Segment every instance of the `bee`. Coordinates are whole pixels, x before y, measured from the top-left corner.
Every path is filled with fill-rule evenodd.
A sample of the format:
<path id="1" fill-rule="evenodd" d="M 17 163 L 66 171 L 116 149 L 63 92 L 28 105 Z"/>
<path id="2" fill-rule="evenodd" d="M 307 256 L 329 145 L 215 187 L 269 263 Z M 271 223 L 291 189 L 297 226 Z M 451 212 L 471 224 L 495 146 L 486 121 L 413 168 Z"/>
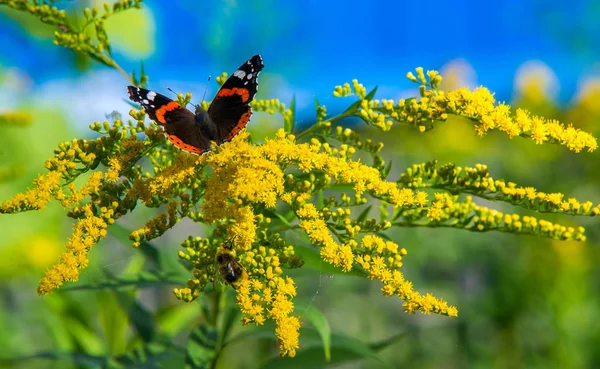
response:
<path id="1" fill-rule="evenodd" d="M 238 261 L 230 250 L 222 246 L 217 252 L 216 257 L 216 262 L 218 267 L 218 271 L 222 278 L 235 289 L 238 287 L 239 283 L 249 278 L 248 274 L 244 267 Z"/>

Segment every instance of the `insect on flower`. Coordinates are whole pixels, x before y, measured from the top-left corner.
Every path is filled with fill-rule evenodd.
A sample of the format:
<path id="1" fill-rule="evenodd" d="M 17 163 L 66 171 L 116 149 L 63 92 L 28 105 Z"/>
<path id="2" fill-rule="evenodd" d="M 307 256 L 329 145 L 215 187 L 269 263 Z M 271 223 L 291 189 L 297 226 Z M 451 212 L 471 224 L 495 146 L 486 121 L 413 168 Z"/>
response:
<path id="1" fill-rule="evenodd" d="M 166 138 L 178 148 L 189 153 L 200 155 L 211 150 L 211 141 L 215 141 L 218 145 L 232 140 L 248 123 L 252 114 L 251 103 L 258 89 L 258 76 L 264 65 L 260 55 L 255 55 L 239 67 L 225 82 L 206 111 L 204 111 L 198 104 L 194 113 L 186 109 L 178 103 L 156 92 L 133 86 L 128 86 L 129 98 L 142 106 L 150 118 L 163 127 Z"/>
<path id="2" fill-rule="evenodd" d="M 229 284 L 235 289 L 238 287 L 239 283 L 249 278 L 248 274 L 244 267 L 240 263 L 229 249 L 225 247 L 221 247 L 217 252 L 216 257 L 216 262 L 218 267 L 218 271 L 221 277 Z"/>

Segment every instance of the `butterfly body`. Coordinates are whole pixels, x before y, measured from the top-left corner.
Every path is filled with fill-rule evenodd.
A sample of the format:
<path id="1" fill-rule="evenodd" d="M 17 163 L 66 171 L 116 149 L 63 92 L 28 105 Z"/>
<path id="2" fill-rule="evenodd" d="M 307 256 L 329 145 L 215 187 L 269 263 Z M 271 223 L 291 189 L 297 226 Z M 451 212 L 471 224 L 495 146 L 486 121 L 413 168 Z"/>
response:
<path id="1" fill-rule="evenodd" d="M 206 111 L 197 105 L 194 113 L 167 97 L 156 92 L 129 85 L 128 90 L 130 99 L 142 105 L 149 117 L 163 127 L 166 138 L 178 148 L 190 153 L 200 155 L 212 149 L 209 142 L 213 141 L 219 144 L 229 141 L 243 129 L 248 123 L 252 114 L 250 103 L 253 99 L 258 87 L 257 77 L 264 66 L 260 55 L 255 55 L 239 67 L 222 86 Z"/>

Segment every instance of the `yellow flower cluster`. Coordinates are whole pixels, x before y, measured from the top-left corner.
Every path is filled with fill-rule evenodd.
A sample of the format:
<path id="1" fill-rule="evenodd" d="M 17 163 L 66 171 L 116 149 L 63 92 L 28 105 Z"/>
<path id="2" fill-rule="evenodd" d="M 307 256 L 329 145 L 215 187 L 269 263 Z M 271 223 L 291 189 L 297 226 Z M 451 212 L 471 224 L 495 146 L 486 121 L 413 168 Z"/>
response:
<path id="1" fill-rule="evenodd" d="M 81 188 L 80 190 L 76 190 L 76 187 L 74 183 L 67 185 L 66 188 L 70 194 L 66 194 L 64 191 L 64 187 L 56 193 L 55 198 L 56 200 L 60 201 L 62 206 L 66 208 L 72 205 L 77 204 L 98 190 L 101 184 L 104 174 L 100 171 L 94 171 L 88 178 L 85 184 Z"/>
<path id="2" fill-rule="evenodd" d="M 395 101 L 374 99 L 376 88 L 369 92 L 356 80 L 334 88 L 334 97 L 357 96 L 358 100 L 338 116 L 328 118 L 326 107 L 317 103 L 316 123 L 298 136 L 319 132 L 326 140 L 314 137 L 306 143 L 298 144 L 293 134 L 295 107 L 294 99 L 288 107 L 276 99 L 252 101 L 253 111 L 282 114 L 285 128 L 261 146 L 250 145 L 245 132 L 202 157 L 178 154 L 170 143 L 166 149 L 156 147 L 164 138 L 160 129 L 144 126 L 144 111 L 129 112 L 138 123 L 127 126 L 117 117 L 112 124 L 95 122 L 90 128 L 104 136 L 94 141 L 78 140 L 62 144 L 46 164 L 49 173 L 36 179 L 35 188 L 0 205 L 0 212 L 9 213 L 43 208 L 53 197 L 69 210 L 68 215 L 76 220 L 66 251 L 40 281 L 38 294 L 47 294 L 67 281 L 76 281 L 82 268 L 88 264 L 89 249 L 107 235 L 107 227 L 141 201 L 153 209 L 166 205 L 166 210 L 129 235 L 136 245 L 161 235 L 185 217 L 214 226 L 208 239 L 189 237 L 179 255 L 190 263 L 194 272 L 186 287 L 173 290 L 177 298 L 187 302 L 196 299 L 207 284 L 219 276 L 234 289 L 244 324 L 261 324 L 273 320 L 281 355 L 294 357 L 299 346 L 300 319 L 294 315 L 295 282 L 283 270 L 301 266 L 303 262 L 275 229 L 301 229 L 319 249 L 322 259 L 345 272 L 361 268 L 370 279 L 382 282 L 381 293 L 403 299 L 405 312 L 457 316 L 458 310 L 430 294 L 420 295 L 400 271 L 407 250 L 374 234 L 395 225 L 449 227 L 480 231 L 498 230 L 518 234 L 531 234 L 560 239 L 585 240 L 584 228 L 567 227 L 531 217 L 504 213 L 479 206 L 469 197 L 462 201 L 448 193 L 434 193 L 431 202 L 423 187 L 442 189 L 452 193 L 471 193 L 488 199 L 505 201 L 537 210 L 592 215 L 600 214 L 600 207 L 555 193 L 548 194 L 489 177 L 487 167 L 463 168 L 448 165 L 436 170 L 435 165 L 415 166 L 396 183 L 385 180 L 391 168 L 379 155 L 383 145 L 362 138 L 351 130 L 331 126 L 334 121 L 353 116 L 386 132 L 398 121 L 417 126 L 421 132 L 433 128 L 433 123 L 454 114 L 476 121 L 475 131 L 481 136 L 496 128 L 511 137 L 527 137 L 539 144 L 549 142 L 563 145 L 575 152 L 597 150 L 596 138 L 569 125 L 531 115 L 528 111 L 498 103 L 486 88 L 439 91 L 442 78 L 437 72 L 416 68 L 416 76 L 409 72 L 406 77 L 419 85 L 419 98 Z M 144 86 L 148 76 L 127 75 L 112 58 L 104 23 L 108 16 L 133 7 L 139 8 L 142 0 L 123 0 L 104 5 L 104 10 L 84 8 L 82 29 L 72 29 L 65 12 L 49 4 L 37 5 L 25 0 L 0 0 L 11 8 L 32 14 L 55 27 L 55 43 L 82 53 L 121 72 L 136 85 Z M 368 218 L 370 205 L 354 220 L 350 207 L 366 205 L 368 197 L 380 201 L 379 220 Z M 24 114 L 0 113 L 0 123 L 27 124 L 31 118 Z M 373 158 L 371 167 L 353 159 L 359 149 Z M 144 154 L 150 158 L 152 174 L 136 163 Z M 333 190 L 327 200 L 323 193 L 334 185 L 346 187 L 350 193 Z M 78 189 L 73 181 L 89 171 L 88 180 Z M 193 96 L 177 94 L 178 103 L 185 107 Z M 216 79 L 221 86 L 227 79 L 225 72 Z M 138 141 L 136 133 L 146 133 L 145 141 Z M 269 228 L 272 215 L 280 224 Z M 340 145 L 332 144 L 329 139 L 338 140 Z M 393 207 L 392 218 L 386 208 Z M 102 163 L 105 172 L 96 169 Z M 209 102 L 200 103 L 207 110 Z"/>
<path id="3" fill-rule="evenodd" d="M 344 227 L 347 241 L 339 245 L 333 238 L 323 212 L 332 213 L 327 210 L 318 210 L 310 201 L 316 186 L 328 185 L 332 182 L 351 185 L 359 199 L 364 192 L 384 199 L 398 208 L 422 207 L 427 204 L 425 193 L 408 189 L 399 189 L 397 184 L 383 180 L 378 170 L 348 158 L 347 150 L 332 150 L 329 146 L 313 140 L 309 143 L 297 144 L 292 136 L 280 129 L 275 139 L 256 147 L 247 142 L 247 133 L 243 132 L 230 143 L 223 144 L 216 151 L 206 155 L 204 163 L 212 169 L 212 175 L 208 178 L 202 208 L 204 222 L 217 224 L 217 228 L 224 228 L 225 233 L 219 233 L 230 242 L 232 255 L 238 255 L 240 264 L 246 269 L 250 279 L 236 284 L 237 300 L 244 317 L 244 322 L 261 324 L 269 318 L 274 320 L 282 354 L 293 356 L 298 345 L 299 319 L 292 316 L 295 291 L 293 280 L 283 275 L 281 260 L 292 261 L 293 248 L 280 245 L 277 249 L 264 247 L 257 236 L 262 223 L 269 223 L 264 217 L 255 214 L 256 207 L 275 208 L 279 199 L 291 206 L 300 220 L 299 226 L 320 249 L 324 260 L 347 271 L 351 270 L 360 255 L 363 267 L 373 262 L 373 278 L 382 281 L 389 291 L 394 285 L 399 290 L 396 295 L 408 298 L 406 310 L 410 312 L 420 311 L 456 315 L 445 303 L 430 296 L 422 297 L 405 281 L 395 284 L 399 279 L 389 279 L 387 272 L 379 266 L 379 259 L 385 260 L 385 268 L 391 273 L 401 266 L 401 257 L 405 250 L 399 250 L 397 245 L 388 242 L 382 250 L 367 239 L 360 248 L 354 238 L 359 235 L 362 226 L 346 218 Z M 179 255 L 193 262 L 195 278 L 188 283 L 188 287 L 174 290 L 177 297 L 185 301 L 193 300 L 214 272 L 214 254 L 204 242 L 190 241 L 185 243 L 186 251 Z M 167 168 L 148 182 L 149 193 L 155 195 L 157 190 L 160 195 L 173 184 L 164 182 L 163 173 L 186 173 L 181 180 L 189 177 L 188 166 L 179 164 L 172 169 Z M 292 168 L 307 174 L 310 180 L 298 181 L 285 171 Z M 165 186 L 151 186 L 158 182 Z"/>
<path id="4" fill-rule="evenodd" d="M 586 241 L 585 229 L 581 227 L 574 228 L 527 216 L 522 217 L 517 214 L 505 214 L 499 211 L 482 206 L 477 205 L 469 195 L 462 201 L 457 201 L 458 197 L 442 193 L 436 193 L 435 198 L 429 209 L 408 209 L 402 212 L 402 220 L 393 224 L 398 226 L 413 225 L 439 227 L 444 226 L 475 231 L 483 231 L 496 230 L 516 234 L 531 234 L 561 240 L 567 240 Z M 416 223 L 424 217 L 428 218 L 426 223 Z"/>
<path id="5" fill-rule="evenodd" d="M 333 93 L 333 97 L 343 97 L 350 96 L 355 93 L 360 99 L 364 99 L 367 94 L 365 87 L 359 83 L 357 79 L 353 79 L 352 82 L 352 88 L 349 83 L 346 83 L 342 86 L 336 86 Z"/>
<path id="6" fill-rule="evenodd" d="M 157 208 L 166 204 L 167 210 L 130 234 L 135 246 L 163 234 L 184 217 L 213 226 L 209 239 L 188 238 L 179 256 L 192 264 L 193 274 L 186 287 L 174 289 L 175 296 L 184 301 L 194 301 L 209 283 L 219 276 L 235 289 L 244 324 L 263 324 L 270 319 L 274 322 L 281 355 L 295 356 L 299 343 L 300 320 L 294 313 L 295 282 L 283 270 L 302 266 L 302 261 L 269 223 L 274 213 L 282 229 L 301 229 L 319 249 L 322 259 L 345 272 L 361 268 L 370 279 L 382 282 L 382 294 L 402 298 L 405 312 L 457 316 L 457 309 L 430 294 L 420 295 L 400 270 L 407 251 L 394 242 L 385 240 L 374 234 L 395 225 L 444 226 L 475 231 L 495 230 L 563 239 L 585 240 L 583 228 L 566 227 L 531 217 L 506 214 L 476 205 L 469 196 L 464 201 L 445 193 L 434 193 L 431 202 L 422 187 L 441 188 L 453 193 L 462 192 L 521 205 L 525 203 L 536 210 L 598 215 L 600 207 L 570 199 L 559 193 L 548 194 L 489 177 L 486 167 L 466 168 L 444 167 L 437 172 L 433 165 L 425 168 L 412 167 L 415 171 L 395 182 L 385 181 L 390 169 L 379 155 L 383 144 L 361 139 L 353 130 L 331 126 L 336 121 L 353 115 L 386 132 L 397 121 L 417 126 L 423 132 L 452 114 L 468 117 L 477 122 L 476 131 L 480 136 L 493 129 L 501 130 L 511 138 L 517 136 L 528 137 L 540 144 L 546 142 L 561 144 L 576 152 L 597 149 L 596 139 L 587 133 L 555 121 L 533 116 L 522 108 L 513 113 L 508 105 L 498 103 L 486 88 L 439 91 L 442 77 L 437 72 L 418 69 L 407 78 L 419 84 L 420 98 L 395 101 L 374 99 L 375 89 L 369 92 L 356 80 L 334 88 L 334 97 L 357 96 L 358 100 L 340 115 L 328 119 L 326 107 L 317 103 L 317 123 L 298 135 L 303 137 L 318 130 L 327 140 L 314 138 L 298 145 L 295 136 L 285 133 L 293 131 L 295 102 L 288 107 L 276 99 L 252 101 L 253 110 L 283 115 L 285 130 L 280 130 L 274 139 L 257 146 L 248 144 L 246 131 L 201 157 L 178 154 L 170 143 L 164 148 L 155 147 L 165 139 L 155 125 L 146 128 L 144 111 L 130 111 L 137 124 L 130 122 L 128 128 L 116 117 L 113 125 L 94 123 L 91 128 L 104 136 L 94 141 L 78 140 L 62 144 L 45 164 L 50 173 L 35 180 L 36 188 L 1 204 L 0 212 L 7 213 L 41 208 L 53 197 L 70 210 L 68 215 L 76 220 L 66 251 L 39 283 L 38 293 L 47 294 L 67 281 L 76 281 L 82 268 L 87 265 L 89 249 L 107 234 L 107 227 L 142 200 L 147 207 Z M 111 57 L 104 22 L 108 15 L 140 5 L 141 0 L 123 0 L 104 6 L 104 14 L 99 9 L 84 9 L 85 27 L 93 25 L 96 33 L 70 29 L 64 12 L 47 5 L 30 5 L 24 0 L 10 1 L 11 7 L 37 15 L 56 27 L 55 43 L 71 48 L 119 70 L 138 85 L 138 80 L 124 72 Z M 369 207 L 355 220 L 349 207 L 366 205 L 368 197 L 380 201 L 380 220 L 368 219 Z M 353 159 L 358 149 L 372 156 L 374 164 L 370 166 Z M 322 193 L 333 185 L 345 186 L 352 194 L 335 192 L 327 200 Z M 136 163 L 144 154 L 150 158 L 152 174 Z M 86 182 L 78 189 L 72 181 L 91 170 Z M 177 94 L 180 105 L 186 106 L 193 96 Z M 23 119 L 0 114 L 0 122 Z M 223 85 L 228 74 L 221 74 L 216 81 Z M 139 141 L 135 135 L 143 131 L 147 140 Z M 105 172 L 95 170 L 100 163 L 107 168 Z M 147 77 L 142 75 L 139 81 L 142 86 Z M 279 213 L 279 209 L 289 212 L 285 217 Z M 392 219 L 386 209 L 392 205 Z M 209 102 L 202 102 L 202 107 L 207 110 Z M 328 139 L 338 140 L 341 144 L 330 143 Z M 431 175 L 418 175 L 419 169 Z"/>
<path id="7" fill-rule="evenodd" d="M 433 313 L 450 316 L 458 316 L 458 310 L 454 307 L 449 305 L 444 301 L 436 298 L 429 293 L 424 296 L 413 290 L 412 283 L 406 280 L 398 268 L 402 266 L 402 257 L 408 253 L 404 248 L 399 250 L 396 243 L 389 241 L 385 241 L 377 236 L 371 235 L 367 235 L 362 239 L 361 247 L 363 254 L 357 258 L 357 262 L 361 265 L 364 270 L 368 272 L 369 278 L 381 281 L 383 284 L 382 291 L 384 295 L 389 296 L 396 295 L 405 301 L 404 306 L 405 311 L 409 313 L 421 312 L 425 314 Z"/>
<path id="8" fill-rule="evenodd" d="M 85 205 L 80 210 L 81 218 L 76 222 L 70 239 L 67 245 L 67 251 L 60 257 L 60 261 L 50 269 L 40 281 L 37 290 L 40 295 L 48 294 L 53 290 L 59 287 L 66 281 L 77 281 L 79 276 L 80 270 L 86 267 L 88 263 L 88 259 L 87 255 L 92 247 L 101 239 L 108 235 L 106 229 L 110 223 L 114 222 L 115 213 L 115 209 L 119 206 L 118 202 L 114 202 L 110 207 L 103 207 L 99 210 L 99 214 L 95 216 L 92 204 Z"/>
<path id="9" fill-rule="evenodd" d="M 91 165 L 96 159 L 96 154 L 91 152 L 91 143 L 80 139 L 76 139 L 66 143 L 61 143 L 53 158 L 48 159 L 45 163 L 45 168 L 51 171 L 55 171 L 60 173 L 64 179 L 74 177 L 83 172 L 80 168 L 77 167 L 77 163 L 79 162 L 87 166 Z"/>
<path id="10" fill-rule="evenodd" d="M 490 191 L 497 191 L 510 198 L 516 201 L 526 201 L 537 210 L 542 212 L 549 211 L 566 213 L 576 215 L 590 215 L 594 216 L 600 214 L 600 204 L 595 205 L 590 201 L 580 202 L 574 198 L 565 199 L 565 195 L 561 193 L 550 193 L 538 192 L 534 187 L 521 187 L 511 182 L 506 183 L 504 180 L 496 180 L 489 188 Z"/>
<path id="11" fill-rule="evenodd" d="M 206 192 L 202 206 L 204 218 L 209 224 L 228 217 L 235 219 L 234 223 L 228 230 L 228 235 L 241 250 L 245 251 L 249 249 L 255 238 L 256 228 L 254 214 L 251 208 L 241 204 L 262 204 L 270 209 L 276 205 L 278 196 L 283 193 L 284 183 L 283 172 L 279 166 L 260 151 L 242 139 L 236 139 L 236 145 L 228 145 L 216 155 L 208 155 L 206 163 L 212 167 L 213 172 L 207 183 Z M 241 134 L 246 139 L 247 133 Z"/>
<path id="12" fill-rule="evenodd" d="M 575 128 L 571 125 L 566 126 L 555 120 L 548 120 L 531 114 L 523 109 L 519 109 L 513 114 L 509 105 L 497 103 L 488 89 L 480 87 L 472 91 L 467 88 L 446 92 L 439 90 L 442 78 L 437 71 L 427 71 L 425 76 L 423 68 L 418 67 L 416 76 L 409 71 L 407 78 L 419 84 L 420 98 L 402 99 L 398 101 L 373 99 L 372 93 L 366 94 L 365 88 L 354 79 L 352 89 L 348 82 L 342 86 L 336 86 L 333 96 L 340 97 L 356 94 L 359 98 L 358 105 L 352 107 L 341 116 L 353 115 L 361 118 L 367 123 L 386 131 L 391 129 L 394 122 L 404 122 L 417 126 L 421 132 L 431 129 L 436 120 L 446 120 L 450 113 L 470 118 L 478 122 L 475 127 L 477 134 L 482 136 L 492 129 L 496 129 L 506 133 L 511 138 L 517 136 L 530 138 L 538 144 L 547 143 L 560 144 L 575 152 L 584 150 L 593 151 L 598 148 L 597 139 L 590 134 Z"/>
<path id="13" fill-rule="evenodd" d="M 159 214 L 158 216 L 148 221 L 143 228 L 134 231 L 130 234 L 130 238 L 133 242 L 133 247 L 139 247 L 142 241 L 147 241 L 159 237 L 176 224 L 181 219 L 177 211 L 178 201 L 172 201 L 167 204 L 167 212 Z"/>
<path id="14" fill-rule="evenodd" d="M 276 324 L 275 333 L 278 339 L 282 355 L 294 356 L 298 345 L 300 322 L 298 318 L 292 315 L 294 311 L 294 305 L 292 300 L 296 295 L 296 288 L 294 282 L 291 278 L 283 276 L 284 261 L 289 261 L 294 254 L 293 247 L 282 244 L 277 237 L 271 237 L 269 243 L 275 247 L 255 246 L 244 251 L 233 242 L 227 242 L 228 247 L 234 247 L 231 253 L 245 270 L 249 277 L 231 284 L 236 289 L 236 300 L 243 315 L 242 324 L 254 323 L 260 325 L 264 324 L 267 319 L 272 319 Z M 198 297 L 208 282 L 214 279 L 217 273 L 215 256 L 224 245 L 215 244 L 214 240 L 195 238 L 190 238 L 183 244 L 187 251 L 178 253 L 181 258 L 191 261 L 194 268 L 194 279 L 189 280 L 187 288 L 178 288 L 174 290 L 176 297 L 187 302 L 192 301 Z"/>
<path id="15" fill-rule="evenodd" d="M 435 193 L 434 195 L 435 199 L 432 203 L 427 212 L 427 216 L 430 220 L 439 222 L 440 221 L 448 219 L 452 216 L 451 212 L 447 211 L 452 209 L 454 204 L 451 196 L 447 194 L 443 193 Z"/>
<path id="16" fill-rule="evenodd" d="M 149 140 L 141 142 L 135 138 L 136 130 L 133 126 L 125 127 L 120 120 L 115 120 L 113 128 L 108 123 L 104 124 L 107 135 L 91 141 L 83 140 L 74 140 L 60 144 L 53 158 L 48 159 L 44 165 L 50 171 L 34 180 L 35 188 L 22 194 L 18 194 L 0 205 L 0 213 L 11 213 L 23 211 L 41 209 L 53 198 L 65 208 L 69 209 L 67 215 L 77 220 L 72 235 L 67 245 L 67 251 L 61 258 L 58 264 L 50 269 L 40 283 L 37 291 L 41 294 L 47 294 L 67 281 L 76 281 L 80 270 L 87 265 L 87 254 L 90 248 L 106 235 L 106 227 L 116 219 L 134 207 L 141 191 L 136 191 L 141 187 L 140 172 L 131 168 L 139 158 L 144 148 L 152 148 L 159 140 L 152 134 L 155 129 L 147 129 Z M 109 169 L 105 172 L 98 170 L 92 171 L 79 189 L 75 185 L 74 180 L 97 166 L 102 161 Z M 118 181 L 125 170 L 131 181 Z M 98 123 L 92 125 L 94 130 L 101 130 L 103 126 Z M 185 195 L 181 197 L 183 205 Z"/>
<path id="17" fill-rule="evenodd" d="M 34 181 L 35 187 L 32 189 L 24 193 L 15 195 L 12 199 L 4 201 L 0 206 L 0 213 L 14 213 L 27 210 L 38 210 L 43 208 L 59 190 L 61 182 L 61 173 L 53 171 L 45 175 L 41 175 Z"/>
<path id="18" fill-rule="evenodd" d="M 155 176 L 137 182 L 133 185 L 137 194 L 145 203 L 152 204 L 152 196 L 159 196 L 167 198 L 177 194 L 179 188 L 194 188 L 193 184 L 196 180 L 199 173 L 202 169 L 205 160 L 205 156 L 194 156 L 183 153 L 179 153 L 173 162 L 169 161 L 171 165 L 167 165 L 164 169 L 159 171 Z"/>
<path id="19" fill-rule="evenodd" d="M 105 174 L 105 179 L 109 182 L 113 183 L 118 182 L 125 169 L 129 167 L 132 162 L 136 161 L 141 152 L 144 147 L 144 141 L 137 140 L 135 136 L 129 138 L 122 141 L 122 148 L 118 154 L 109 158 L 107 163 L 108 168 Z"/>
<path id="20" fill-rule="evenodd" d="M 586 148 L 590 152 L 598 149 L 597 139 L 590 134 L 577 129 L 570 125 L 566 127 L 556 120 L 548 120 L 542 117 L 534 116 L 524 109 L 517 109 L 514 118 L 509 105 L 503 104 L 496 104 L 492 94 L 486 88 L 480 87 L 472 91 L 465 88 L 450 92 L 446 95 L 447 105 L 453 113 L 475 119 L 479 121 L 475 131 L 481 136 L 491 129 L 497 129 L 504 132 L 510 137 L 521 136 L 530 138 L 538 144 L 547 142 L 563 145 L 572 151 L 579 152 Z"/>
<path id="21" fill-rule="evenodd" d="M 459 167 L 452 163 L 446 164 L 437 169 L 437 161 L 411 165 L 401 176 L 399 184 L 413 189 L 430 187 L 457 192 L 470 193 L 489 200 L 504 201 L 541 212 L 556 212 L 574 215 L 584 215 L 595 216 L 600 214 L 600 204 L 594 205 L 591 201 L 581 202 L 574 198 L 565 199 L 565 195 L 561 193 L 550 193 L 538 192 L 534 187 L 523 187 L 511 182 L 500 179 L 495 180 L 490 176 L 487 165 L 477 164 L 473 167 Z M 432 212 L 439 211 L 443 204 L 439 202 L 430 211 Z"/>
<path id="22" fill-rule="evenodd" d="M 320 252 L 323 260 L 337 267 L 341 267 L 346 273 L 351 270 L 354 263 L 354 256 L 352 245 L 357 242 L 352 240 L 346 244 L 341 245 L 336 242 L 333 238 L 322 215 L 313 204 L 308 203 L 301 207 L 296 213 L 301 221 L 300 224 L 301 229 L 306 233 L 312 242 L 320 247 Z"/>
<path id="23" fill-rule="evenodd" d="M 279 272 L 275 271 L 269 266 L 264 276 L 265 282 L 254 279 L 243 281 L 237 290 L 237 302 L 244 317 L 243 323 L 248 324 L 253 322 L 260 325 L 264 324 L 266 313 L 276 324 L 275 332 L 280 348 L 280 355 L 294 357 L 299 346 L 299 335 L 300 321 L 298 317 L 292 315 L 294 311 L 294 305 L 292 300 L 296 295 L 296 288 L 293 279 L 289 277 L 282 277 L 280 267 Z M 276 258 L 276 256 L 267 256 L 263 258 L 267 263 L 269 258 Z M 246 259 L 252 258 L 248 255 Z"/>

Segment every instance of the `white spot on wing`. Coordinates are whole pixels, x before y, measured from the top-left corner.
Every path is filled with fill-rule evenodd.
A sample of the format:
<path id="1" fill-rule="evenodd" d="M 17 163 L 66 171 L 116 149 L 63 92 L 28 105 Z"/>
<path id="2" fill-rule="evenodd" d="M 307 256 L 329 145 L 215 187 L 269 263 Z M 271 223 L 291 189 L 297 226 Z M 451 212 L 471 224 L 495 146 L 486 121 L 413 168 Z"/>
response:
<path id="1" fill-rule="evenodd" d="M 147 95 L 147 99 L 151 101 L 153 101 L 156 95 L 156 93 L 152 91 L 150 91 Z"/>
<path id="2" fill-rule="evenodd" d="M 252 73 L 251 73 L 247 75 L 247 79 L 252 79 L 253 75 Z"/>
<path id="3" fill-rule="evenodd" d="M 238 78 L 242 79 L 246 76 L 246 72 L 245 72 L 242 70 L 237 70 L 233 73 L 233 77 L 234 76 Z"/>

